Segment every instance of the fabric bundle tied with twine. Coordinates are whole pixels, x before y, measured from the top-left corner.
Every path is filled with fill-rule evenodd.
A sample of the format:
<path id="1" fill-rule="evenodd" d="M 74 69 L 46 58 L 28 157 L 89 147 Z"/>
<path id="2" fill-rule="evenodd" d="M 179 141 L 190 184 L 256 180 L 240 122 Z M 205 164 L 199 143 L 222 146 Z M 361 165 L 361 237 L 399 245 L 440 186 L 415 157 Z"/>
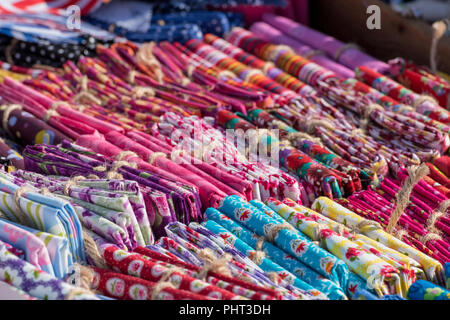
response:
<path id="1" fill-rule="evenodd" d="M 317 127 L 322 127 L 331 131 L 335 130 L 334 129 L 334 125 L 330 120 L 326 119 L 321 119 L 313 117 L 311 117 L 311 118 L 300 121 L 300 124 L 304 126 L 305 128 L 307 133 L 311 135 L 312 133 L 313 135 Z"/>
<path id="2" fill-rule="evenodd" d="M 106 165 L 102 166 L 98 166 L 93 168 L 94 170 L 99 172 L 103 172 L 107 171 L 106 174 L 106 178 L 109 179 L 119 179 L 119 180 L 123 179 L 123 176 L 117 171 L 123 166 L 128 166 L 135 169 L 137 168 L 137 163 L 133 162 L 129 162 L 124 160 L 123 159 L 128 156 L 131 156 L 139 158 L 139 157 L 135 152 L 129 151 L 122 151 L 116 156 L 115 160 L 112 165 L 110 170 L 108 172 L 107 169 L 108 169 Z"/>
<path id="3" fill-rule="evenodd" d="M 314 137 L 306 133 L 302 132 L 292 132 L 287 135 L 287 139 L 291 141 L 296 142 L 300 139 L 303 139 L 311 141 L 320 146 L 323 147 L 323 145 L 321 139 L 319 138 Z"/>
<path id="4" fill-rule="evenodd" d="M 262 248 L 265 241 L 265 237 L 260 237 L 255 234 L 254 234 L 258 239 L 255 249 L 256 249 L 254 254 L 249 257 L 255 264 L 260 265 L 262 264 L 264 257 L 265 259 L 265 254 Z"/>
<path id="5" fill-rule="evenodd" d="M 402 188 L 396 195 L 395 208 L 391 214 L 386 230 L 387 233 L 392 234 L 401 216 L 409 203 L 411 194 L 415 185 L 424 177 L 429 174 L 429 167 L 424 163 L 419 166 L 414 166 L 408 167 L 408 177 L 405 181 Z"/>
<path id="6" fill-rule="evenodd" d="M 82 294 L 86 294 L 95 295 L 98 293 L 90 289 L 94 279 L 94 273 L 90 267 L 81 265 L 82 264 L 75 263 L 72 267 L 74 270 L 74 274 L 67 278 L 66 281 L 75 287 L 66 295 L 65 300 L 74 300 L 77 295 Z M 72 280 L 74 280 L 75 284 L 72 284 Z"/>
<path id="7" fill-rule="evenodd" d="M 373 112 L 377 110 L 383 113 L 384 109 L 381 105 L 373 103 L 365 107 L 361 112 L 362 118 L 360 124 L 360 128 L 364 134 L 367 134 L 367 126 L 369 125 L 370 119 L 372 112 Z"/>
<path id="8" fill-rule="evenodd" d="M 88 86 L 88 77 L 85 75 L 80 78 L 79 82 L 80 86 L 80 91 L 74 96 L 73 101 L 77 103 L 86 100 L 90 102 L 92 102 L 97 105 L 102 105 L 102 101 L 96 97 L 91 93 L 90 92 Z"/>
<path id="9" fill-rule="evenodd" d="M 199 273 L 199 278 L 203 280 L 206 279 L 208 272 L 213 272 L 225 275 L 231 277 L 231 272 L 228 264 L 232 259 L 231 255 L 226 254 L 219 258 L 216 257 L 212 250 L 208 248 L 205 248 L 199 251 L 198 258 L 205 263 Z"/>
<path id="10" fill-rule="evenodd" d="M 423 236 L 418 240 L 425 245 L 428 241 L 437 240 L 442 240 L 442 237 L 441 232 L 435 225 L 438 220 L 442 217 L 447 215 L 447 211 L 450 206 L 450 200 L 446 200 L 441 203 L 439 207 L 438 207 L 431 213 L 426 222 L 426 228 L 428 232 L 428 233 Z"/>

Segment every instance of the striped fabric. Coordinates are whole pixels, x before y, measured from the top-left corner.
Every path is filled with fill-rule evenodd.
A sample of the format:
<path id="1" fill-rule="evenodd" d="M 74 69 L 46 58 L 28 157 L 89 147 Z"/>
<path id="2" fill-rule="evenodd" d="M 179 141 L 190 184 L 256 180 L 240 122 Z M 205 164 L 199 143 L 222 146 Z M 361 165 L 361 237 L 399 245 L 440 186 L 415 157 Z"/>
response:
<path id="1" fill-rule="evenodd" d="M 0 13 L 49 13 L 53 14 L 64 15 L 66 8 L 72 5 L 76 5 L 80 7 L 81 13 L 83 16 L 93 11 L 99 7 L 106 0 L 0 0 Z"/>

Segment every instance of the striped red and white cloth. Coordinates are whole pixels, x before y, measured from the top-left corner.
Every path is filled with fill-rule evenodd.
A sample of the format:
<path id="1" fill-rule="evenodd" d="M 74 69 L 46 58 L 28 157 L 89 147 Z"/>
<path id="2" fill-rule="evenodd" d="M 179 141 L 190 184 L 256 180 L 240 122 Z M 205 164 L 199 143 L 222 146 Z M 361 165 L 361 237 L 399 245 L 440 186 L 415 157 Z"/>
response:
<path id="1" fill-rule="evenodd" d="M 65 15 L 65 9 L 73 5 L 77 5 L 80 9 L 81 15 L 85 15 L 97 9 L 102 3 L 108 2 L 111 0 L 0 0 L 0 14 L 5 14 L 36 13 L 47 13 L 61 15 Z"/>

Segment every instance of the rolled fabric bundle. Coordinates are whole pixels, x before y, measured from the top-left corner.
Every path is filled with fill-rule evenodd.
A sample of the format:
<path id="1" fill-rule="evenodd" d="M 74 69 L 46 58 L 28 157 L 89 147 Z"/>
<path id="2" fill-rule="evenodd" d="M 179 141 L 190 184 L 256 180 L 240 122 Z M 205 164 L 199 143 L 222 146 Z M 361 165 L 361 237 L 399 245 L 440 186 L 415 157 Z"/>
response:
<path id="1" fill-rule="evenodd" d="M 261 71 L 257 71 L 238 61 L 230 57 L 214 47 L 196 39 L 192 39 L 185 44 L 187 48 L 213 63 L 221 69 L 230 70 L 237 75 L 241 79 L 246 82 L 259 86 L 263 88 L 267 88 L 266 90 L 273 92 L 288 100 L 292 99 L 296 96 L 295 92 L 284 87 L 268 77 L 264 75 Z"/>
<path id="2" fill-rule="evenodd" d="M 297 180 L 281 170 L 276 165 L 271 167 L 265 158 L 259 162 L 249 155 L 244 155 L 237 145 L 227 137 L 225 133 L 214 127 L 206 121 L 199 119 L 195 116 L 182 118 L 169 113 L 163 117 L 161 122 L 151 129 L 154 136 L 174 146 L 171 153 L 171 158 L 178 162 L 197 165 L 200 161 L 243 180 L 252 186 L 246 193 L 248 199 L 256 198 L 265 200 L 268 196 L 279 198 L 290 198 L 296 201 L 305 201 L 306 193 L 303 187 Z M 236 185 L 236 179 L 228 181 L 221 177 L 220 172 L 215 171 L 215 175 L 223 181 L 229 183 L 232 188 L 243 188 Z M 272 163 L 277 161 L 275 157 Z M 214 170 L 210 166 L 208 170 Z"/>
<path id="3" fill-rule="evenodd" d="M 316 140 L 310 140 L 307 135 L 296 134 L 298 131 L 281 122 L 264 110 L 258 109 L 249 110 L 247 117 L 254 124 L 260 127 L 274 129 L 279 129 L 283 139 L 284 137 L 292 141 L 294 146 L 308 155 L 312 157 L 317 161 L 341 172 L 348 175 L 343 177 L 343 183 L 346 190 L 346 194 L 351 194 L 356 191 L 360 191 L 362 187 L 361 182 L 359 177 L 360 171 L 355 165 L 343 159 L 326 149 Z"/>
<path id="4" fill-rule="evenodd" d="M 66 177 L 52 177 L 52 179 L 48 179 L 44 176 L 33 173 L 19 171 L 14 173 L 15 175 L 30 181 L 34 186 L 41 188 L 46 188 L 54 194 L 73 203 L 78 215 L 85 216 L 87 221 L 94 217 L 92 216 L 103 217 L 112 220 L 112 222 L 122 227 L 122 231 L 127 232 L 131 241 L 130 245 L 130 249 L 138 245 L 152 244 L 154 239 L 147 214 L 144 200 L 137 182 L 126 180 L 122 182 L 115 181 L 117 187 L 121 185 L 136 192 L 122 192 L 109 187 L 111 180 L 103 179 L 84 179 L 84 184 L 77 180 L 73 181 Z M 100 228 L 106 224 L 98 224 Z M 84 217 L 79 219 L 83 221 Z M 125 225 L 123 220 L 127 221 Z"/>
<path id="5" fill-rule="evenodd" d="M 20 140 L 26 145 L 39 144 L 43 143 L 48 144 L 58 144 L 64 140 L 70 139 L 68 137 L 57 129 L 50 126 L 44 121 L 41 120 L 23 109 L 22 105 L 12 104 L 3 104 L 0 108 L 0 116 L 2 120 L 2 127 L 4 131 L 8 133 L 13 137 Z"/>
<path id="6" fill-rule="evenodd" d="M 130 253 L 119 249 L 113 246 L 110 246 L 101 248 L 101 253 L 109 266 L 118 268 L 123 273 L 154 282 L 158 281 L 165 275 L 169 274 L 166 279 L 170 282 L 173 282 L 179 284 L 178 289 L 194 292 L 194 290 L 198 290 L 196 293 L 214 298 L 218 298 L 226 300 L 236 299 L 241 300 L 246 300 L 243 297 L 213 285 L 211 285 L 201 280 L 193 278 L 179 271 L 172 271 L 169 267 L 164 267 L 154 261 L 146 259 L 141 255 L 137 253 Z M 117 261 L 115 256 L 119 256 L 121 260 Z M 191 288 L 196 285 L 195 289 Z"/>
<path id="7" fill-rule="evenodd" d="M 356 94 L 352 97 L 351 92 L 347 92 L 341 88 L 337 88 L 327 84 L 321 84 L 321 90 L 325 92 L 331 97 L 337 97 L 336 101 L 343 101 L 348 113 L 354 112 L 360 116 L 359 125 L 367 134 L 393 149 L 400 149 L 402 153 L 412 158 L 411 152 L 417 153 L 418 156 L 426 161 L 430 158 L 446 151 L 450 145 L 450 141 L 448 135 L 429 125 L 414 120 L 400 114 L 389 111 L 378 105 L 367 102 L 367 97 Z M 338 90 L 340 93 L 333 92 Z M 345 103 L 346 99 L 349 102 Z M 354 101 L 351 104 L 350 100 Z M 410 147 L 412 141 L 413 145 Z"/>
<path id="8" fill-rule="evenodd" d="M 195 253 L 200 260 L 203 267 L 210 262 L 208 257 L 205 261 L 204 251 L 212 250 L 216 258 L 223 258 L 226 254 L 230 255 L 233 259 L 229 261 L 228 266 L 231 276 L 240 277 L 244 274 L 251 277 L 255 284 L 261 286 L 268 287 L 272 290 L 278 291 L 282 295 L 282 299 L 308 299 L 311 295 L 303 290 L 295 288 L 282 279 L 279 283 L 267 274 L 251 259 L 232 245 L 225 241 L 219 236 L 200 225 L 196 223 L 191 223 L 187 226 L 177 223 L 173 223 L 166 227 L 169 236 L 182 245 L 186 247 L 191 251 Z"/>
<path id="9" fill-rule="evenodd" d="M 93 268 L 93 278 L 91 286 L 93 290 L 97 290 L 108 297 L 121 300 L 213 300 L 215 299 L 210 297 L 185 290 L 176 289 L 171 286 L 164 286 L 159 290 L 155 290 L 157 286 L 158 282 L 154 282 L 138 278 L 133 276 L 97 268 Z"/>
<path id="10" fill-rule="evenodd" d="M 268 272 L 275 272 L 283 280 L 299 289 L 304 290 L 309 293 L 315 297 L 323 299 L 323 298 L 328 299 L 324 294 L 298 278 L 282 267 L 268 259 L 264 257 L 259 263 L 259 265 L 263 271 Z M 224 228 L 212 220 L 207 221 L 202 224 L 209 230 L 215 233 L 224 239 L 250 258 L 254 258 L 257 252 L 251 247 Z M 254 261 L 258 264 L 258 259 Z"/>
<path id="11" fill-rule="evenodd" d="M 432 283 L 428 281 L 422 280 L 418 280 L 410 287 L 408 293 L 407 298 L 411 300 L 450 300 L 450 291 L 443 288 Z"/>
<path id="12" fill-rule="evenodd" d="M 226 35 L 225 39 L 231 43 L 250 53 L 251 53 L 264 60 L 271 61 L 282 70 L 296 77 L 302 81 L 314 87 L 318 86 L 320 82 L 333 81 L 332 79 L 337 80 L 338 76 L 333 72 L 322 67 L 317 64 L 294 53 L 291 48 L 284 46 L 280 46 L 273 44 L 255 36 L 254 34 L 242 28 L 234 28 Z"/>
<path id="13" fill-rule="evenodd" d="M 446 125 L 423 114 L 413 110 L 413 108 L 401 103 L 387 95 L 368 85 L 353 78 L 351 79 L 347 79 L 341 82 L 345 88 L 351 91 L 357 91 L 363 93 L 367 97 L 374 103 L 376 103 L 393 112 L 401 114 L 413 119 L 415 119 L 423 123 L 431 126 L 445 133 L 450 134 L 450 126 Z"/>
<path id="14" fill-rule="evenodd" d="M 204 42 L 220 50 L 229 56 L 246 65 L 253 68 L 262 70 L 264 74 L 273 80 L 281 84 L 285 87 L 300 94 L 306 94 L 315 90 L 312 88 L 272 65 L 268 65 L 265 61 L 261 60 L 226 41 L 212 34 L 207 34 L 203 38 Z M 288 94 L 281 91 L 274 90 L 273 92 L 282 94 L 283 96 Z M 266 86 L 262 82 L 260 86 L 267 90 L 271 90 Z"/>
<path id="15" fill-rule="evenodd" d="M 33 233 L 20 227 L 20 224 L 17 225 L 7 220 L 0 219 L 0 227 L 2 231 L 0 234 L 0 240 L 24 252 L 24 260 L 40 270 L 44 271 L 50 275 L 56 276 L 53 267 L 47 248 L 43 241 Z M 59 278 L 63 278 L 66 274 L 58 274 Z M 15 234 L 18 238 L 13 238 Z"/>
<path id="16" fill-rule="evenodd" d="M 281 221 L 285 220 L 312 239 L 321 241 L 323 247 L 347 263 L 349 269 L 367 281 L 369 288 L 373 288 L 380 297 L 389 293 L 394 293 L 405 296 L 408 288 L 414 281 L 414 278 L 417 271 L 417 276 L 423 276 L 423 271 L 420 270 L 420 264 L 405 256 L 400 255 L 386 247 L 377 245 L 377 243 L 363 236 L 359 235 L 350 236 L 350 234 L 340 234 L 334 231 L 338 229 L 338 225 L 323 218 L 312 210 L 298 205 L 288 200 L 282 202 L 272 199 L 266 201 L 268 207 L 281 217 Z"/>
<path id="17" fill-rule="evenodd" d="M 379 241 L 386 246 L 399 252 L 417 261 L 423 268 L 428 279 L 432 281 L 438 281 L 442 282 L 443 274 L 443 269 L 441 263 L 434 259 L 424 254 L 418 250 L 399 240 L 381 229 L 367 225 L 367 226 L 360 228 L 361 233 L 372 239 Z M 350 227 L 355 227 L 364 220 L 364 218 L 330 199 L 323 197 L 318 197 L 311 207 L 315 211 L 319 212 L 337 222 L 344 223 Z"/>
<path id="18" fill-rule="evenodd" d="M 13 225 L 30 233 L 40 239 L 45 247 L 48 254 L 49 260 L 50 258 L 52 272 L 48 272 L 51 274 L 53 273 L 57 278 L 61 279 L 65 278 L 68 273 L 70 268 L 74 263 L 71 251 L 70 252 L 69 242 L 66 238 L 55 235 L 12 222 L 13 221 L 4 221 L 11 225 Z M 31 249 L 36 249 L 32 247 L 24 250 L 24 255 L 29 255 L 28 250 Z M 46 261 L 44 257 L 43 259 L 39 259 L 40 264 L 44 261 Z M 14 246 L 18 246 L 16 241 L 14 241 Z M 38 267 L 38 265 L 31 263 L 34 265 Z M 41 266 L 40 269 L 45 270 Z M 30 261 L 23 258 L 23 260 Z M 30 238 L 30 243 L 32 242 Z M 39 245 L 36 247 L 39 248 Z"/>
<path id="19" fill-rule="evenodd" d="M 404 86 L 412 90 L 418 94 L 428 94 L 434 97 L 440 105 L 448 110 L 450 107 L 450 83 L 437 79 L 433 79 L 425 76 L 421 73 L 417 72 L 411 68 L 408 68 L 408 65 L 403 58 L 397 58 L 389 61 L 390 69 L 390 73 L 394 76 L 396 80 Z"/>
<path id="20" fill-rule="evenodd" d="M 448 198 L 450 198 L 450 189 L 441 184 L 433 179 L 429 176 L 427 176 L 423 178 L 423 180 L 435 189 L 444 195 Z M 427 166 L 429 165 L 428 163 Z"/>
<path id="21" fill-rule="evenodd" d="M 96 129 L 103 133 L 112 130 L 124 131 L 118 126 L 104 122 L 82 113 L 74 109 L 69 105 L 51 98 L 17 81 L 6 77 L 0 88 L 1 95 L 13 103 L 22 103 L 25 110 L 30 113 L 46 122 L 71 138 L 74 139 L 79 136 L 78 132 L 93 133 Z"/>
<path id="22" fill-rule="evenodd" d="M 245 74 L 247 77 L 251 75 L 254 69 L 249 69 L 248 73 L 243 73 L 234 67 L 236 63 L 243 63 L 255 69 L 254 73 L 262 72 L 265 76 L 293 91 L 299 94 L 295 98 L 290 91 L 285 91 L 281 90 L 274 84 L 267 81 L 267 79 L 262 78 L 259 80 L 252 77 L 250 80 L 261 88 L 286 97 L 289 101 L 297 106 L 304 108 L 313 113 L 317 116 L 331 118 L 335 117 L 340 120 L 335 122 L 337 126 L 348 129 L 353 127 L 347 120 L 341 112 L 327 101 L 320 97 L 317 91 L 310 86 L 300 81 L 294 77 L 277 68 L 270 62 L 266 62 L 230 43 L 213 35 L 209 34 L 204 36 L 204 41 L 225 53 L 235 59 L 234 64 L 230 62 L 233 60 L 229 57 L 230 64 L 225 66 L 230 70 L 240 75 Z M 283 104 L 280 108 L 286 108 L 287 104 Z"/>
<path id="23" fill-rule="evenodd" d="M 2 205 L 2 211 L 7 219 L 24 225 L 34 229 L 62 237 L 68 240 L 69 245 L 69 249 L 74 261 L 81 262 L 85 262 L 85 253 L 83 247 L 83 237 L 81 224 L 73 208 L 68 202 L 50 195 L 42 194 L 38 190 L 24 180 L 15 177 L 8 173 L 0 172 L 1 176 L 0 183 L 5 201 Z"/>
<path id="24" fill-rule="evenodd" d="M 433 164 L 443 173 L 448 177 L 450 177 L 450 157 L 448 156 L 442 156 L 438 158 L 433 160 Z"/>
<path id="25" fill-rule="evenodd" d="M 395 81 L 381 74 L 370 68 L 362 66 L 355 69 L 355 74 L 357 79 L 371 85 L 371 86 L 385 94 L 407 105 L 411 105 L 416 111 L 444 124 L 450 124 L 450 113 L 445 109 L 431 99 L 413 92 Z"/>
<path id="26" fill-rule="evenodd" d="M 261 248 L 267 257 L 273 261 L 291 272 L 300 279 L 326 294 L 331 300 L 343 300 L 347 299 L 345 293 L 341 287 L 333 281 L 321 276 L 313 269 L 309 267 L 269 242 L 264 241 Z M 241 224 L 231 219 L 214 208 L 208 208 L 206 211 L 206 215 L 210 220 L 214 221 L 256 250 L 258 247 L 258 236 Z"/>
<path id="27" fill-rule="evenodd" d="M 270 288 L 258 286 L 246 281 L 228 276 L 222 273 L 215 272 L 211 270 L 207 272 L 206 280 L 210 283 L 216 284 L 221 283 L 229 288 L 234 288 L 245 295 L 245 297 L 258 299 L 282 298 L 280 294 Z M 160 248 L 152 245 L 152 248 L 146 247 L 148 248 L 138 247 L 134 251 L 142 254 L 148 257 L 180 267 L 194 271 L 192 275 L 200 276 L 202 271 L 201 267 L 189 263 L 177 257 L 172 257 L 166 253 L 162 253 L 153 249 Z M 243 290 L 248 290 L 248 293 L 244 293 Z"/>
<path id="28" fill-rule="evenodd" d="M 294 232 L 283 228 L 278 231 L 273 240 L 277 246 L 287 253 L 291 254 L 297 259 L 315 270 L 323 276 L 339 284 L 340 286 L 345 288 L 348 280 L 348 269 L 344 262 L 325 251 L 314 244 L 298 232 Z M 265 215 L 256 208 L 237 197 L 233 196 L 227 196 L 222 202 L 218 209 L 230 218 L 238 221 L 252 230 L 253 230 L 260 236 L 266 237 L 283 225 L 274 219 Z"/>
<path id="29" fill-rule="evenodd" d="M 264 143 L 268 150 L 274 150 L 273 145 L 277 146 L 280 153 L 280 164 L 291 172 L 304 179 L 314 187 L 317 193 L 322 194 L 326 194 L 331 197 L 341 197 L 340 184 L 341 186 L 341 178 L 329 169 L 315 161 L 305 154 L 289 145 L 282 143 L 274 137 L 264 135 L 258 139 L 259 143 Z M 218 113 L 218 123 L 224 127 L 230 129 L 251 129 L 256 130 L 256 127 L 243 119 L 226 110 L 223 110 Z"/>
<path id="30" fill-rule="evenodd" d="M 241 28 L 234 28 L 227 36 L 228 41 L 264 59 L 275 62 L 277 66 L 318 89 L 335 103 L 346 107 L 345 113 L 354 118 L 354 111 L 363 118 L 369 118 L 375 121 L 376 127 L 371 122 L 368 128 L 369 134 L 377 139 L 381 139 L 383 143 L 389 147 L 390 151 L 385 153 L 388 158 L 400 157 L 407 161 L 406 166 L 416 162 L 417 158 L 413 153 L 418 153 L 422 158 L 427 160 L 438 152 L 448 149 L 448 138 L 435 129 L 427 126 L 425 135 L 404 133 L 398 138 L 392 138 L 397 134 L 398 128 L 405 128 L 404 123 L 409 121 L 409 126 L 413 123 L 410 119 L 401 117 L 395 114 L 389 114 L 389 118 L 375 115 L 381 112 L 381 108 L 371 108 L 368 99 L 357 95 L 352 97 L 342 88 L 336 82 L 335 76 L 330 71 L 294 54 L 287 48 L 269 43 L 257 37 L 251 33 Z M 396 150 L 405 143 L 398 141 L 403 139 L 412 140 L 419 144 L 416 150 L 404 146 L 400 149 L 401 155 Z M 437 151 L 430 150 L 424 146 L 423 136 L 427 137 L 434 142 L 433 146 Z M 424 125 L 420 123 L 414 123 L 419 132 Z M 396 163 L 400 160 L 396 158 L 395 165 L 402 166 L 406 164 Z M 433 135 L 437 135 L 439 143 L 434 141 Z M 377 146 L 377 148 L 386 148 L 386 146 Z M 354 120 L 361 125 L 362 121 Z M 349 133 L 353 130 L 346 129 Z M 391 130 L 394 126 L 396 130 Z M 353 132 L 352 136 L 357 136 Z M 374 139 L 369 139 L 375 143 Z"/>
<path id="31" fill-rule="evenodd" d="M 219 200 L 228 194 L 223 192 L 208 181 L 190 170 L 186 169 L 163 156 L 158 156 L 153 162 L 153 164 L 166 171 L 172 172 L 193 184 L 197 186 L 199 191 L 202 202 L 205 207 L 212 206 L 216 206 Z M 133 141 L 120 133 L 115 132 L 111 132 L 105 136 L 106 140 L 125 150 L 135 152 L 145 161 L 150 161 L 155 153 Z"/>
<path id="32" fill-rule="evenodd" d="M 338 40 L 328 35 L 326 35 L 309 27 L 293 21 L 287 18 L 280 16 L 276 16 L 272 14 L 264 14 L 262 20 L 267 23 L 284 32 L 290 36 L 301 41 L 302 41 L 316 49 L 324 51 L 335 60 L 351 69 L 361 66 L 366 66 L 385 74 L 389 69 L 389 65 L 370 56 L 364 53 L 353 45 L 345 44 Z"/>
<path id="33" fill-rule="evenodd" d="M 80 300 L 99 300 L 97 296 L 86 290 L 82 290 L 63 281 L 35 267 L 29 263 L 17 257 L 13 254 L 7 251 L 6 246 L 0 245 L 0 280 L 5 282 L 39 299 L 56 300 L 63 300 L 67 299 Z"/>
<path id="34" fill-rule="evenodd" d="M 436 181 L 446 187 L 450 187 L 450 180 L 446 174 L 440 170 L 439 169 L 438 167 L 431 163 L 426 163 L 426 164 L 430 170 L 430 172 L 429 176 Z M 444 167 L 440 166 L 442 167 L 440 168 L 446 168 Z"/>
<path id="35" fill-rule="evenodd" d="M 256 22 L 248 29 L 256 35 L 275 44 L 286 45 L 290 47 L 299 55 L 305 57 L 318 64 L 334 72 L 341 77 L 345 79 L 354 77 L 354 71 L 338 63 L 327 57 L 324 51 L 318 50 L 307 45 L 303 42 L 290 36 L 279 30 L 264 22 Z"/>
<path id="36" fill-rule="evenodd" d="M 152 225 L 156 238 L 165 234 L 164 227 L 166 224 L 177 219 L 195 219 L 201 214 L 199 205 L 200 201 L 196 191 L 181 183 L 175 183 L 176 179 L 170 180 L 155 173 L 151 174 L 141 170 L 137 170 L 129 167 L 123 167 L 118 169 L 125 179 L 133 180 L 139 183 L 142 188 L 148 188 L 149 193 L 145 193 L 148 203 L 147 209 L 154 209 L 147 213 L 149 216 L 149 220 L 154 220 Z M 104 170 L 105 162 L 104 157 L 86 149 L 67 142 L 65 144 L 66 148 L 45 146 L 42 145 L 33 147 L 28 146 L 24 153 L 26 161 L 26 165 L 27 169 L 35 172 L 47 174 L 67 176 L 80 175 L 86 176 L 90 174 L 96 175 L 100 177 L 106 177 L 113 165 L 106 161 L 106 171 L 99 171 L 102 167 Z M 152 214 L 155 218 L 150 218 Z"/>

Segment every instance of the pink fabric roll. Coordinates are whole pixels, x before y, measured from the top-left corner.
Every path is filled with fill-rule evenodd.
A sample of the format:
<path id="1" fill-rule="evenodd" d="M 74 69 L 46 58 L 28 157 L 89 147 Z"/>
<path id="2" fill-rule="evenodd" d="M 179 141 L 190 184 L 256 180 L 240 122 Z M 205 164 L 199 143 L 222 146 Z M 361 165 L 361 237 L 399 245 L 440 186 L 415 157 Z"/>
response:
<path id="1" fill-rule="evenodd" d="M 250 30 L 256 35 L 267 41 L 277 44 L 289 45 L 296 53 L 334 72 L 344 78 L 354 78 L 354 71 L 332 60 L 322 52 L 313 52 L 317 50 L 298 40 L 291 37 L 279 30 L 264 22 L 257 22 L 251 26 Z"/>
<path id="2" fill-rule="evenodd" d="M 344 43 L 333 37 L 324 34 L 320 32 L 281 16 L 276 16 L 272 14 L 264 14 L 262 20 L 265 22 L 282 31 L 288 35 L 309 45 L 312 47 L 326 52 L 329 56 L 348 67 L 353 69 L 359 66 L 366 66 L 385 74 L 389 69 L 389 65 L 370 56 L 357 49 L 350 46 L 346 48 Z"/>

